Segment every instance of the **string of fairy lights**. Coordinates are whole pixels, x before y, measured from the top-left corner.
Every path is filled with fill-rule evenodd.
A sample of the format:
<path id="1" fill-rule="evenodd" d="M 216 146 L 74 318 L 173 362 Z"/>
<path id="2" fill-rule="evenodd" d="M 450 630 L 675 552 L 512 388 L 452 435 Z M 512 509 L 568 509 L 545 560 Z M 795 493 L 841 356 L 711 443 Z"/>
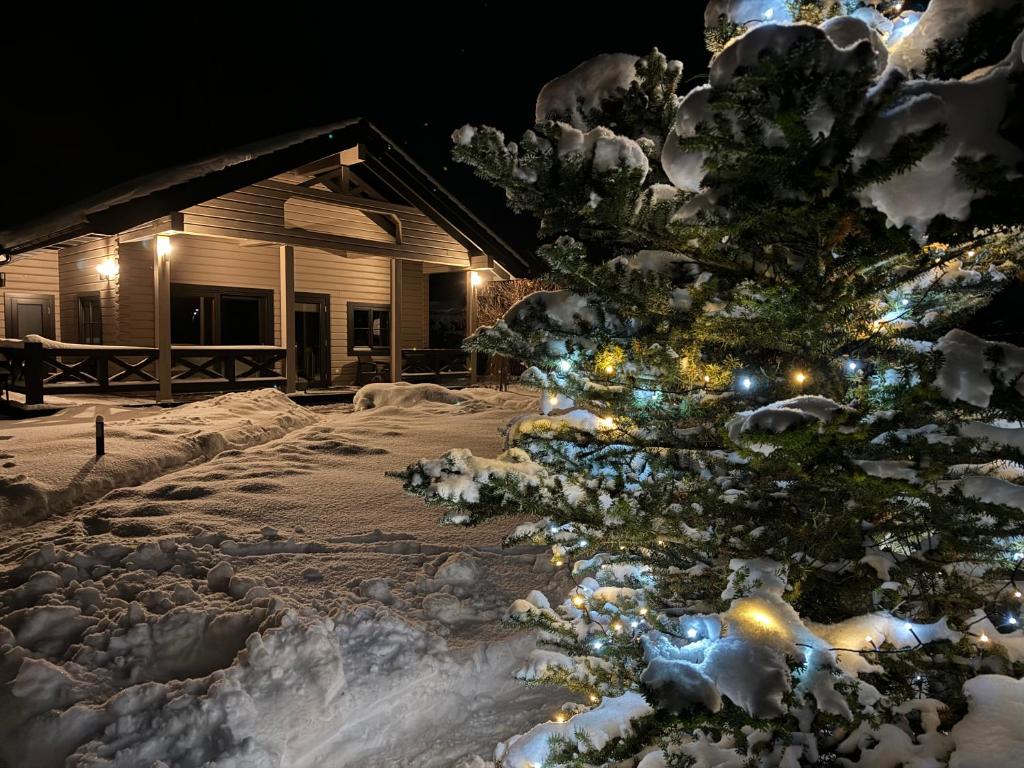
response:
<path id="1" fill-rule="evenodd" d="M 621 638 L 634 642 L 653 625 L 648 618 L 649 610 L 646 605 L 637 604 L 634 610 L 616 611 L 614 618 L 608 618 L 592 605 L 588 590 L 571 575 L 576 586 L 568 600 L 587 620 L 588 628 L 596 628 L 595 632 L 588 632 L 587 643 L 591 652 L 598 655 Z M 971 629 L 986 620 L 1001 633 L 1019 631 L 1023 619 L 1021 614 L 1022 592 L 1017 583 L 1024 560 L 1024 555 L 1016 555 L 1014 568 L 1006 582 L 992 597 L 993 609 L 982 609 L 980 616 L 964 625 L 963 637 L 972 637 L 982 652 L 993 643 L 986 631 L 975 632 Z M 890 294 L 890 308 L 872 324 L 872 337 L 918 311 L 927 302 L 930 293 L 954 267 L 961 267 L 963 262 L 938 256 L 933 261 L 939 272 L 914 301 L 901 291 Z M 729 387 L 711 388 L 712 375 L 698 373 L 700 386 L 684 390 L 646 386 L 634 390 L 644 402 L 658 402 L 664 395 L 691 396 L 698 393 L 734 391 L 750 395 L 761 388 L 762 378 L 750 371 L 741 369 L 731 373 Z M 917 625 L 905 620 L 901 627 L 915 642 L 885 648 L 888 638 L 866 634 L 863 647 L 828 646 L 822 649 L 805 643 L 794 643 L 807 648 L 864 655 L 905 654 L 919 652 L 944 640 L 922 640 Z M 623 385 L 620 374 L 625 352 L 621 349 L 611 356 L 616 360 L 585 368 L 605 376 L 588 380 L 604 385 Z M 680 620 L 681 634 L 673 631 L 668 621 L 657 620 L 659 631 L 688 643 L 715 639 L 704 635 L 695 622 Z M 741 615 L 741 620 L 748 620 L 762 632 L 782 631 L 782 622 L 761 606 Z M 846 355 L 836 363 L 847 377 L 862 377 L 872 369 L 869 365 L 857 357 Z M 571 550 L 584 550 L 591 544 L 584 536 L 572 545 L 559 544 L 552 561 L 555 566 L 564 566 Z M 798 393 L 815 379 L 811 371 L 796 367 L 787 375 L 791 384 Z M 577 361 L 563 356 L 554 365 L 556 375 L 567 376 L 576 369 Z M 545 396 L 551 407 L 573 403 L 573 399 L 554 390 Z M 928 676 L 917 672 L 912 681 L 920 696 L 924 694 Z M 614 417 L 604 416 L 597 419 L 598 429 L 608 430 L 617 427 Z M 555 722 L 564 722 L 567 714 L 561 710 L 554 715 Z M 551 526 L 550 534 L 565 534 L 564 527 Z M 1013 595 L 1015 606 L 1001 599 L 1005 592 Z M 591 704 L 599 701 L 598 691 L 588 693 Z M 871 342 L 870 338 L 864 340 L 854 349 L 855 353 Z M 604 595 L 602 608 L 615 601 Z M 973 249 L 965 252 L 969 259 L 976 255 Z M 665 540 L 658 539 L 657 546 L 665 546 Z"/>

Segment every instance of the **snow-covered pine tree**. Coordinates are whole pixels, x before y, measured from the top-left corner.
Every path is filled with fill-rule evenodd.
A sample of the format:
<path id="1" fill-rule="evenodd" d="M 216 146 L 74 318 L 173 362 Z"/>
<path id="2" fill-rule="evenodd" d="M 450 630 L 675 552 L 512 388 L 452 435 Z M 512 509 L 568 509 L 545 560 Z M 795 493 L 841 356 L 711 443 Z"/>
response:
<path id="1" fill-rule="evenodd" d="M 510 424 L 507 451 L 492 460 L 460 450 L 408 467 L 405 487 L 445 507 L 445 522 L 468 525 L 498 515 L 534 515 L 508 541 L 550 543 L 554 567 L 567 569 L 576 587 L 556 606 L 536 592 L 512 605 L 509 620 L 537 627 L 546 648 L 535 653 L 524 675 L 564 685 L 577 695 L 559 716 L 498 747 L 495 758 L 506 768 L 565 765 L 715 766 L 924 765 L 1012 765 L 1022 737 L 1007 719 L 1024 701 L 1024 634 L 1020 631 L 1024 546 L 1024 349 L 959 329 L 1021 273 L 1021 47 L 1019 3 L 933 1 L 926 11 L 902 11 L 899 3 L 712 0 L 705 18 L 713 55 L 708 83 L 678 96 L 683 67 L 659 54 L 598 56 L 545 86 L 538 97 L 535 127 L 511 143 L 496 129 L 464 127 L 454 134 L 456 157 L 505 190 L 511 207 L 537 215 L 546 244 L 540 250 L 561 290 L 534 293 L 469 341 L 474 348 L 527 361 L 522 383 L 540 389 L 540 414 Z M 995 18 L 1015 29 L 999 28 L 999 52 L 980 31 Z"/>

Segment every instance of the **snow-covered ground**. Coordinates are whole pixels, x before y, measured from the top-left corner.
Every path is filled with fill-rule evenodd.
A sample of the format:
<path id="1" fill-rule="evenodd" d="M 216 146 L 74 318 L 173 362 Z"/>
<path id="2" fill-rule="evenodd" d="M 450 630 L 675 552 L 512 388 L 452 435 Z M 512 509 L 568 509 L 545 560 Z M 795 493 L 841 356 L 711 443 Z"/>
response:
<path id="1" fill-rule="evenodd" d="M 304 410 L 273 391 L 239 394 L 171 410 L 107 408 L 107 457 L 90 463 L 95 403 L 3 431 L 4 471 L 5 528 L 0 557 L 0 766 L 234 766 L 447 766 L 492 753 L 495 743 L 525 729 L 564 700 L 564 691 L 525 686 L 513 678 L 535 641 L 496 622 L 512 600 L 534 589 L 561 595 L 568 587 L 540 548 L 501 549 L 498 544 L 517 519 L 466 529 L 438 526 L 438 511 L 403 493 L 400 482 L 383 474 L 456 445 L 490 456 L 501 447 L 500 426 L 537 403 L 531 396 L 472 389 L 452 403 L 418 399 L 403 391 L 392 406 L 386 392 L 375 393 L 373 408 L 355 412 L 347 405 Z M 13 519 L 39 521 L 12 527 Z"/>

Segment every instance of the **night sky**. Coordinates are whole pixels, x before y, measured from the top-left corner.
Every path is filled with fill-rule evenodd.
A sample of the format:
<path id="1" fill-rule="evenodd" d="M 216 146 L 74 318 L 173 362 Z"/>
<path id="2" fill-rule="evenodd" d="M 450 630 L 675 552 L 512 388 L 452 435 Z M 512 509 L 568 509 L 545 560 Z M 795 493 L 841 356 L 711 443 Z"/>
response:
<path id="1" fill-rule="evenodd" d="M 531 126 L 535 96 L 544 83 L 597 53 L 620 51 L 644 54 L 653 46 L 686 63 L 684 79 L 704 75 L 708 59 L 703 43 L 703 2 L 689 0 L 659 7 L 655 24 L 647 12 L 624 12 L 622 3 L 460 3 L 363 3 L 360 11 L 347 10 L 344 4 L 249 4 L 238 9 L 174 4 L 159 12 L 137 10 L 143 6 L 60 6 L 31 21 L 5 23 L 3 82 L 3 176 L 0 227 L 44 213 L 135 176 L 280 133 L 357 116 L 368 117 L 516 246 L 529 247 L 535 226 L 506 212 L 501 195 L 449 160 L 450 132 L 465 122 L 492 124 L 514 137 Z"/>

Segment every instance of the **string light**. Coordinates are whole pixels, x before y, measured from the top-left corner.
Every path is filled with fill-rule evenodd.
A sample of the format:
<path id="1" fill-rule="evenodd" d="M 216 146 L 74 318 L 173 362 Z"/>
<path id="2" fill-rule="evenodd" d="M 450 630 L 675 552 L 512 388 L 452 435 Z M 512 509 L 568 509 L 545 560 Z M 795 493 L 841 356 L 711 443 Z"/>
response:
<path id="1" fill-rule="evenodd" d="M 1016 625 L 1018 623 L 1016 618 L 1012 616 L 1011 615 L 1008 619 L 1008 623 L 1012 625 Z"/>
<path id="2" fill-rule="evenodd" d="M 692 639 L 696 638 L 698 634 L 697 630 L 692 627 L 686 630 L 686 634 L 687 638 Z"/>
<path id="3" fill-rule="evenodd" d="M 620 622 L 616 622 L 612 624 L 612 629 L 617 632 L 621 631 L 623 627 L 623 626 Z"/>
<path id="4" fill-rule="evenodd" d="M 706 383 L 710 382 L 710 376 L 706 374 L 703 377 L 703 381 Z"/>
<path id="5" fill-rule="evenodd" d="M 578 608 L 582 608 L 585 603 L 585 598 L 581 595 L 577 593 L 572 597 L 572 601 L 574 605 Z"/>
<path id="6" fill-rule="evenodd" d="M 556 559 L 554 562 L 555 567 L 556 566 L 562 566 L 564 562 L 564 561 L 560 559 Z"/>
<path id="7" fill-rule="evenodd" d="M 608 365 L 604 367 L 604 371 L 608 376 L 614 375 L 615 371 L 615 370 L 614 366 Z"/>
<path id="8" fill-rule="evenodd" d="M 645 607 L 639 608 L 639 612 L 641 616 L 646 616 L 649 610 Z"/>
<path id="9" fill-rule="evenodd" d="M 548 399 L 548 403 L 553 406 L 557 405 L 559 401 L 559 396 L 556 394 L 552 394 Z"/>
<path id="10" fill-rule="evenodd" d="M 566 717 L 564 713 L 559 712 L 554 715 L 554 721 L 557 723 L 563 723 L 566 721 Z"/>
<path id="11" fill-rule="evenodd" d="M 592 648 L 597 651 L 600 651 L 603 647 L 604 643 L 600 640 L 594 640 L 592 643 Z"/>
<path id="12" fill-rule="evenodd" d="M 847 363 L 848 370 L 852 372 L 856 372 L 858 368 L 858 363 L 852 360 Z"/>
<path id="13" fill-rule="evenodd" d="M 913 625 L 909 623 L 905 623 L 904 628 L 907 631 L 913 631 Z"/>
<path id="14" fill-rule="evenodd" d="M 1022 597 L 1022 592 L 1018 590 L 1014 592 L 1014 597 L 1019 599 L 1020 598 Z"/>
<path id="15" fill-rule="evenodd" d="M 605 416 L 598 419 L 597 423 L 599 428 L 606 430 L 612 430 L 615 426 L 615 422 L 613 418 L 609 416 Z"/>
<path id="16" fill-rule="evenodd" d="M 744 389 L 748 390 L 752 387 L 753 383 L 750 377 L 745 376 L 741 380 L 741 385 Z"/>
<path id="17" fill-rule="evenodd" d="M 568 359 L 560 359 L 557 363 L 557 367 L 562 373 L 566 373 L 571 370 L 572 364 Z"/>
<path id="18" fill-rule="evenodd" d="M 802 385 L 806 382 L 808 378 L 807 374 L 801 371 L 797 371 L 793 376 L 794 380 L 798 385 Z"/>
<path id="19" fill-rule="evenodd" d="M 588 543 L 586 539 L 581 539 L 579 542 L 579 546 L 582 547 L 586 547 Z"/>
<path id="20" fill-rule="evenodd" d="M 633 619 L 630 623 L 631 628 L 635 629 L 639 627 L 639 621 Z"/>
<path id="21" fill-rule="evenodd" d="M 980 643 L 987 643 L 989 642 L 989 638 L 986 633 L 983 632 L 979 638 Z"/>
<path id="22" fill-rule="evenodd" d="M 599 701 L 599 697 L 595 694 L 590 694 L 589 696 L 589 700 L 593 703 L 597 703 Z"/>
<path id="23" fill-rule="evenodd" d="M 867 635 L 865 638 L 866 642 L 872 645 L 874 645 L 873 639 L 871 635 Z"/>

